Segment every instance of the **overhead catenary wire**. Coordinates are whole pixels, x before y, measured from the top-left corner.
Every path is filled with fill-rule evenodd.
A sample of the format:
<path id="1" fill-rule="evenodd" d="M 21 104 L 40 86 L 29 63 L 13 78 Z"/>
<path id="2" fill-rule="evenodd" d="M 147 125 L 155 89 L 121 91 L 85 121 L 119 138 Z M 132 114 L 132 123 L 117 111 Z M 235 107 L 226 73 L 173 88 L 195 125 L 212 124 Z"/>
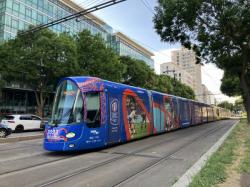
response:
<path id="1" fill-rule="evenodd" d="M 105 1 L 101 0 L 91 0 L 91 1 L 84 3 L 84 6 L 82 2 L 82 4 L 84 8 L 89 8 L 91 6 L 98 5 L 96 4 L 100 3 L 98 4 L 103 3 L 106 1 L 104 0 Z"/>
<path id="2" fill-rule="evenodd" d="M 154 10 L 151 6 L 149 2 L 147 1 L 149 0 L 144 0 L 148 6 L 149 6 L 152 11 Z"/>
<path id="3" fill-rule="evenodd" d="M 61 23 L 77 18 L 88 14 L 108 7 L 128 0 L 111 0 L 106 2 L 105 2 L 86 9 L 81 11 L 74 14 L 69 15 L 64 17 L 50 22 L 45 24 L 42 24 L 30 29 L 19 33 L 21 35 L 27 34 L 31 32 L 35 32 L 58 24 Z"/>
<path id="4" fill-rule="evenodd" d="M 151 13 L 154 15 L 155 15 L 154 11 L 147 0 L 141 0 L 141 2 L 146 9 Z M 160 51 L 158 51 L 154 48 L 146 44 L 139 41 L 135 40 L 136 42 L 140 43 L 145 46 L 153 50 L 153 51 L 157 51 L 159 55 L 160 54 L 161 55 L 169 58 L 169 56 L 167 56 L 164 52 Z M 210 75 L 205 71 L 203 72 L 210 77 L 218 86 L 220 84 L 217 81 L 219 80 L 216 80 Z M 217 93 L 219 94 L 205 94 L 208 95 L 225 95 L 221 93 Z M 198 96 L 204 96 L 204 94 L 197 94 L 199 95 L 195 95 Z"/>
<path id="5" fill-rule="evenodd" d="M 146 10 L 147 8 L 150 12 L 151 13 L 154 15 L 155 14 L 153 10 L 151 8 L 148 2 L 149 1 L 144 0 L 146 1 L 142 0 L 141 0 L 142 4 L 146 7 Z"/>
<path id="6" fill-rule="evenodd" d="M 204 93 L 202 94 L 197 94 L 194 96 L 198 96 L 211 95 L 225 95 L 222 93 L 215 93 L 217 94 L 210 93 L 206 94 Z"/>

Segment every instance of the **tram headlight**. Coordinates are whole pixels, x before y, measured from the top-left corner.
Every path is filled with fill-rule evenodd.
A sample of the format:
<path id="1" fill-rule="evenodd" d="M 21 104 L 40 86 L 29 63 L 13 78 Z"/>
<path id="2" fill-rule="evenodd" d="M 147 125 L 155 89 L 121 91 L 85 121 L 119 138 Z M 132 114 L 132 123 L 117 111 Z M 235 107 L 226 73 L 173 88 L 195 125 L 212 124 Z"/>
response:
<path id="1" fill-rule="evenodd" d="M 71 138 L 75 137 L 75 133 L 71 132 L 69 133 L 67 133 L 66 136 L 67 138 Z"/>

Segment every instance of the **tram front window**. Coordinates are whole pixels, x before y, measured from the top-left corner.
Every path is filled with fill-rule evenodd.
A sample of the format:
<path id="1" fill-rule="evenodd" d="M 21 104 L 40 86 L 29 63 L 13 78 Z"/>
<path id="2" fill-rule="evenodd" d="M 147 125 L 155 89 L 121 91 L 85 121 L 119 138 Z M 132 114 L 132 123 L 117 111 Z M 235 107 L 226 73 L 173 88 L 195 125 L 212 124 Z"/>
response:
<path id="1" fill-rule="evenodd" d="M 57 91 L 54 103 L 51 122 L 53 125 L 57 125 L 74 124 L 82 122 L 83 118 L 83 100 L 81 92 L 76 85 L 72 82 L 68 80 L 67 81 L 63 81 L 58 88 Z"/>

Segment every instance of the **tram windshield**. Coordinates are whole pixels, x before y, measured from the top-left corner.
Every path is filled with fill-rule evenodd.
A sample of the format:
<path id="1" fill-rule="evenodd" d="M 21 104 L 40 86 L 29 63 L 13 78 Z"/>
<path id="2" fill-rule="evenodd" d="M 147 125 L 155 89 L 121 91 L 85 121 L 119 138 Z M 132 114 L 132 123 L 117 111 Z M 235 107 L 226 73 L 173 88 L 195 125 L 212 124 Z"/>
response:
<path id="1" fill-rule="evenodd" d="M 79 123 L 83 121 L 83 100 L 81 91 L 79 89 L 72 81 L 67 80 L 62 82 L 59 86 L 57 90 L 53 107 L 51 122 L 52 125 L 56 125 L 74 124 Z"/>

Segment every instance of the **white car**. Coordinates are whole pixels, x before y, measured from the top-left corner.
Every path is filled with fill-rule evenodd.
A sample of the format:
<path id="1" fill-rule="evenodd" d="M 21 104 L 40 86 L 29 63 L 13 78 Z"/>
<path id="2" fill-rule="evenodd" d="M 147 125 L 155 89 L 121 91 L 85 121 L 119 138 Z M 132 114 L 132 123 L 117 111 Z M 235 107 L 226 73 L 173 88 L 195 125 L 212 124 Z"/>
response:
<path id="1" fill-rule="evenodd" d="M 3 118 L 1 122 L 2 124 L 7 126 L 13 130 L 11 131 L 20 132 L 21 132 L 25 130 L 38 129 L 40 129 L 41 122 L 41 118 L 35 115 L 25 114 L 21 115 L 8 115 Z"/>

